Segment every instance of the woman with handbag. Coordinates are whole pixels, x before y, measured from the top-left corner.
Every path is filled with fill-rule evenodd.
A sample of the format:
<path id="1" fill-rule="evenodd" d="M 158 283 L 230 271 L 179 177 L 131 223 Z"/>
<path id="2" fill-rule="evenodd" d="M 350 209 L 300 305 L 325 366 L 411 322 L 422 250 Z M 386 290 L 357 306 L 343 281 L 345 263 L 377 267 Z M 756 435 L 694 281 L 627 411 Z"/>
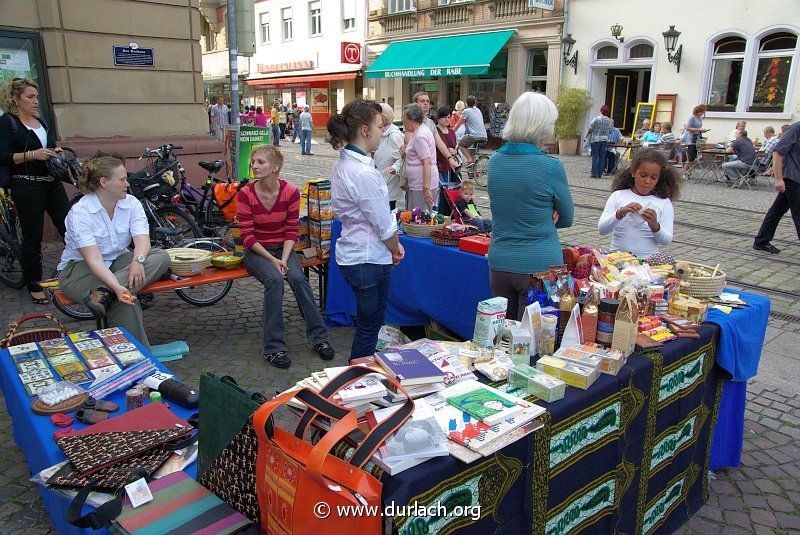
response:
<path id="1" fill-rule="evenodd" d="M 50 304 L 37 281 L 43 280 L 42 269 L 41 246 L 45 211 L 49 215 L 58 232 L 63 237 L 66 231 L 64 222 L 69 209 L 69 201 L 63 185 L 49 175 L 46 163 L 47 159 L 58 155 L 63 151 L 56 147 L 54 132 L 38 116 L 38 85 L 28 78 L 15 78 L 0 86 L 0 106 L 6 114 L 0 118 L 0 165 L 9 167 L 10 181 L 1 187 L 10 187 L 18 212 L 22 234 L 22 244 L 20 261 L 29 294 L 35 304 Z"/>
<path id="2" fill-rule="evenodd" d="M 368 155 L 379 147 L 381 141 L 382 107 L 374 101 L 357 99 L 347 104 L 340 114 L 333 114 L 327 122 L 330 143 L 334 149 L 340 150 L 339 160 L 334 164 L 331 181 L 332 208 L 342 222 L 341 234 L 336 243 L 335 258 L 346 281 L 356 295 L 356 330 L 352 345 L 350 359 L 373 355 L 375 351 L 380 329 L 383 324 L 389 297 L 391 268 L 403 260 L 404 250 L 399 241 L 396 221 L 389 209 L 388 189 L 384 178 Z"/>
<path id="3" fill-rule="evenodd" d="M 408 181 L 408 191 L 406 197 L 406 209 L 420 208 L 424 210 L 431 210 L 438 200 L 439 188 L 439 176 L 436 164 L 437 147 L 433 133 L 425 125 L 425 116 L 422 107 L 418 104 L 410 104 L 405 107 L 403 113 L 403 120 L 405 132 L 411 133 L 411 138 L 406 149 L 406 177 Z"/>

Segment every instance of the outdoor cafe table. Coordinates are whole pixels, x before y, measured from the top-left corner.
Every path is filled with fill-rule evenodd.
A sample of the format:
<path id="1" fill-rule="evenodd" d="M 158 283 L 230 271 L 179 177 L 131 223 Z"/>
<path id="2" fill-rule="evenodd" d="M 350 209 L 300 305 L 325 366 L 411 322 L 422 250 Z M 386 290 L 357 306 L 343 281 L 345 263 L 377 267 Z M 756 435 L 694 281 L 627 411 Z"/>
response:
<path id="1" fill-rule="evenodd" d="M 405 250 L 405 258 L 392 272 L 390 298 L 385 323 L 401 326 L 425 325 L 433 320 L 443 325 L 465 340 L 472 339 L 477 302 L 492 297 L 489 285 L 488 263 L 485 257 L 460 251 L 456 248 L 436 245 L 429 239 L 400 236 Z M 720 424 L 716 428 L 711 468 L 738 467 L 743 440 L 746 381 L 756 375 L 767 324 L 770 303 L 767 297 L 757 294 L 738 292 L 749 306 L 725 314 L 712 308 L 706 321 L 718 325 L 720 330 L 716 360 L 725 375 Z M 330 325 L 352 325 L 355 312 L 355 300 L 335 261 L 335 243 L 341 231 L 341 221 L 335 220 L 333 225 L 331 259 L 329 267 L 326 318 Z M 670 349 L 678 342 L 670 342 L 664 347 Z"/>
<path id="2" fill-rule="evenodd" d="M 67 459 L 56 444 L 52 436 L 53 432 L 64 428 L 57 427 L 52 423 L 49 416 L 36 415 L 31 411 L 30 406 L 33 399 L 27 395 L 19 378 L 18 373 L 7 349 L 2 349 L 0 353 L 0 385 L 12 423 L 14 441 L 24 452 L 31 474 L 35 474 L 46 468 Z M 70 525 L 66 519 L 66 510 L 71 500 L 64 498 L 41 486 L 39 488 L 44 506 L 50 516 L 52 525 L 59 535 L 66 534 L 93 533 L 110 533 L 106 530 L 98 531 L 88 529 L 83 530 Z M 170 373 L 168 369 L 126 331 L 122 329 L 126 337 L 163 372 Z M 171 410 L 181 419 L 187 419 L 198 410 L 186 409 L 172 402 L 165 400 Z M 119 405 L 120 410 L 112 416 L 126 411 L 125 390 L 110 395 L 106 399 Z M 194 479 L 196 472 L 196 463 L 192 463 L 184 470 Z M 77 430 L 87 427 L 76 420 L 72 427 Z M 85 506 L 81 515 L 89 513 L 93 509 Z"/>

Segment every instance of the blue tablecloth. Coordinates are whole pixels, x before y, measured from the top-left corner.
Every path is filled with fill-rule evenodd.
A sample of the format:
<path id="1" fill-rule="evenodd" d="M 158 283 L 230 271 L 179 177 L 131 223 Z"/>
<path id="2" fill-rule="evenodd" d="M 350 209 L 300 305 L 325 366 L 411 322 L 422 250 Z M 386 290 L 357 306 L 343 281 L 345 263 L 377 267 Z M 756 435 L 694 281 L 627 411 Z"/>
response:
<path id="1" fill-rule="evenodd" d="M 756 376 L 769 315 L 770 301 L 765 296 L 731 289 L 727 290 L 738 294 L 749 305 L 742 309 L 734 309 L 729 315 L 717 309 L 710 309 L 706 322 L 718 325 L 720 329 L 717 351 L 717 364 L 729 375 L 725 377 L 717 424 L 714 431 L 710 469 L 715 470 L 723 468 L 739 466 L 743 442 L 747 380 Z"/>
<path id="2" fill-rule="evenodd" d="M 476 306 L 479 301 L 492 297 L 488 275 L 488 265 L 485 257 L 460 251 L 457 247 L 437 246 L 430 239 L 401 236 L 401 242 L 405 250 L 405 259 L 392 270 L 390 299 L 385 321 L 390 324 L 401 326 L 426 325 L 432 319 L 442 324 L 464 339 L 472 338 L 474 328 Z M 355 314 L 355 300 L 335 261 L 336 241 L 341 231 L 341 221 L 334 220 L 332 230 L 331 261 L 329 265 L 327 301 L 325 309 L 327 325 L 352 325 Z"/>
<path id="3" fill-rule="evenodd" d="M 56 427 L 47 416 L 36 415 L 29 409 L 33 398 L 29 397 L 24 389 L 9 353 L 5 349 L 0 351 L 0 384 L 12 422 L 15 443 L 22 449 L 26 457 L 31 474 L 35 474 L 48 467 L 67 459 L 53 440 L 52 433 L 63 428 Z M 66 510 L 70 502 L 40 485 L 40 492 L 45 508 L 50 515 L 53 526 L 59 534 L 102 533 L 110 533 L 106 530 L 98 531 L 89 529 L 83 530 L 70 525 L 66 520 Z M 169 369 L 157 360 L 140 344 L 129 333 L 125 332 L 126 337 L 137 345 L 138 349 L 155 363 L 158 368 L 169 374 Z M 169 403 L 170 408 L 179 418 L 188 419 L 196 410 L 185 409 L 175 403 Z M 121 413 L 125 411 L 125 391 L 113 394 L 105 399 L 119 404 Z M 196 463 L 192 463 L 185 471 L 194 479 L 196 471 Z M 77 430 L 87 426 L 76 421 L 72 427 Z M 92 510 L 85 506 L 83 515 Z"/>

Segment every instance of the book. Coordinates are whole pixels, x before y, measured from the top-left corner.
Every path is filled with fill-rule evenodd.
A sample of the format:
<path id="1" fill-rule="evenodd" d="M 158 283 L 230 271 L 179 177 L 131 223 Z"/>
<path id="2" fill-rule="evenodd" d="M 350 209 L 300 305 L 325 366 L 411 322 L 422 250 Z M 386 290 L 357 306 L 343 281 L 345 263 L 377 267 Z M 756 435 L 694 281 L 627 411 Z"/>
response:
<path id="1" fill-rule="evenodd" d="M 394 475 L 423 463 L 434 457 L 409 458 L 401 460 L 389 461 L 384 460 L 380 454 L 380 452 L 375 452 L 370 460 L 390 475 Z"/>
<path id="2" fill-rule="evenodd" d="M 504 393 L 496 389 L 473 380 L 469 380 L 454 385 L 446 389 L 442 394 L 449 403 L 464 412 L 488 425 L 492 425 L 512 417 L 521 412 L 523 408 L 530 405 L 530 403 L 516 396 Z"/>
<path id="3" fill-rule="evenodd" d="M 483 457 L 488 456 L 517 441 L 544 426 L 539 420 L 534 419 L 498 437 L 494 440 L 487 443 L 482 447 L 474 450 L 453 441 L 449 441 L 448 448 L 450 455 L 468 464 Z"/>
<path id="4" fill-rule="evenodd" d="M 335 397 L 345 403 L 350 403 L 356 401 L 361 401 L 381 398 L 386 395 L 387 390 L 381 381 L 382 377 L 376 374 L 372 374 L 366 376 L 338 391 Z"/>
<path id="5" fill-rule="evenodd" d="M 431 362 L 425 355 L 416 349 L 399 349 L 395 350 L 376 353 L 375 360 L 386 370 L 387 374 L 394 378 L 403 386 L 416 385 L 431 383 L 444 383 L 444 373 Z"/>
<path id="6" fill-rule="evenodd" d="M 488 455 L 514 441 L 510 437 L 520 438 L 525 435 L 512 434 L 516 429 L 533 421 L 544 413 L 545 409 L 537 405 L 532 404 L 524 409 L 522 413 L 493 425 L 489 425 L 479 420 L 474 420 L 470 416 L 449 403 L 441 394 L 435 394 L 415 402 L 419 403 L 424 401 L 432 411 L 437 422 L 451 442 L 483 455 Z M 455 448 L 449 448 L 452 455 Z M 498 448 L 494 444 L 502 444 Z"/>
<path id="7" fill-rule="evenodd" d="M 457 356 L 446 350 L 435 353 L 429 356 L 429 360 L 441 370 L 444 374 L 444 384 L 447 386 L 463 381 L 476 378 L 475 374 L 469 370 Z"/>
<path id="8" fill-rule="evenodd" d="M 415 403 L 415 408 L 411 418 L 407 421 L 380 446 L 379 450 L 382 461 L 389 462 L 411 459 L 430 458 L 438 456 L 445 456 L 449 454 L 446 444 L 448 439 L 440 427 L 427 404 L 423 400 Z M 372 411 L 366 415 L 368 424 L 373 428 L 394 413 L 400 407 L 391 407 Z"/>

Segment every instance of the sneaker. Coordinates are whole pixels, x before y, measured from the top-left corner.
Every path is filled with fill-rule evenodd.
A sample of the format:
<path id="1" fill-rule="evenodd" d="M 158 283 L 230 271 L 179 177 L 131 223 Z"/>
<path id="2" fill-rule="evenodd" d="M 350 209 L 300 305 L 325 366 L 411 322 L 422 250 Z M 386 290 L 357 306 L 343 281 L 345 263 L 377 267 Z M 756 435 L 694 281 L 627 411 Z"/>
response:
<path id="1" fill-rule="evenodd" d="M 277 368 L 285 369 L 290 367 L 291 363 L 290 359 L 287 355 L 286 351 L 279 350 L 264 355 L 265 360 L 269 363 Z"/>
<path id="2" fill-rule="evenodd" d="M 313 346 L 314 349 L 319 355 L 323 360 L 331 360 L 335 357 L 335 353 L 333 347 L 327 342 L 322 342 Z"/>
<path id="3" fill-rule="evenodd" d="M 780 254 L 781 250 L 769 243 L 767 243 L 762 245 L 754 244 L 752 249 L 768 252 L 772 254 Z"/>

